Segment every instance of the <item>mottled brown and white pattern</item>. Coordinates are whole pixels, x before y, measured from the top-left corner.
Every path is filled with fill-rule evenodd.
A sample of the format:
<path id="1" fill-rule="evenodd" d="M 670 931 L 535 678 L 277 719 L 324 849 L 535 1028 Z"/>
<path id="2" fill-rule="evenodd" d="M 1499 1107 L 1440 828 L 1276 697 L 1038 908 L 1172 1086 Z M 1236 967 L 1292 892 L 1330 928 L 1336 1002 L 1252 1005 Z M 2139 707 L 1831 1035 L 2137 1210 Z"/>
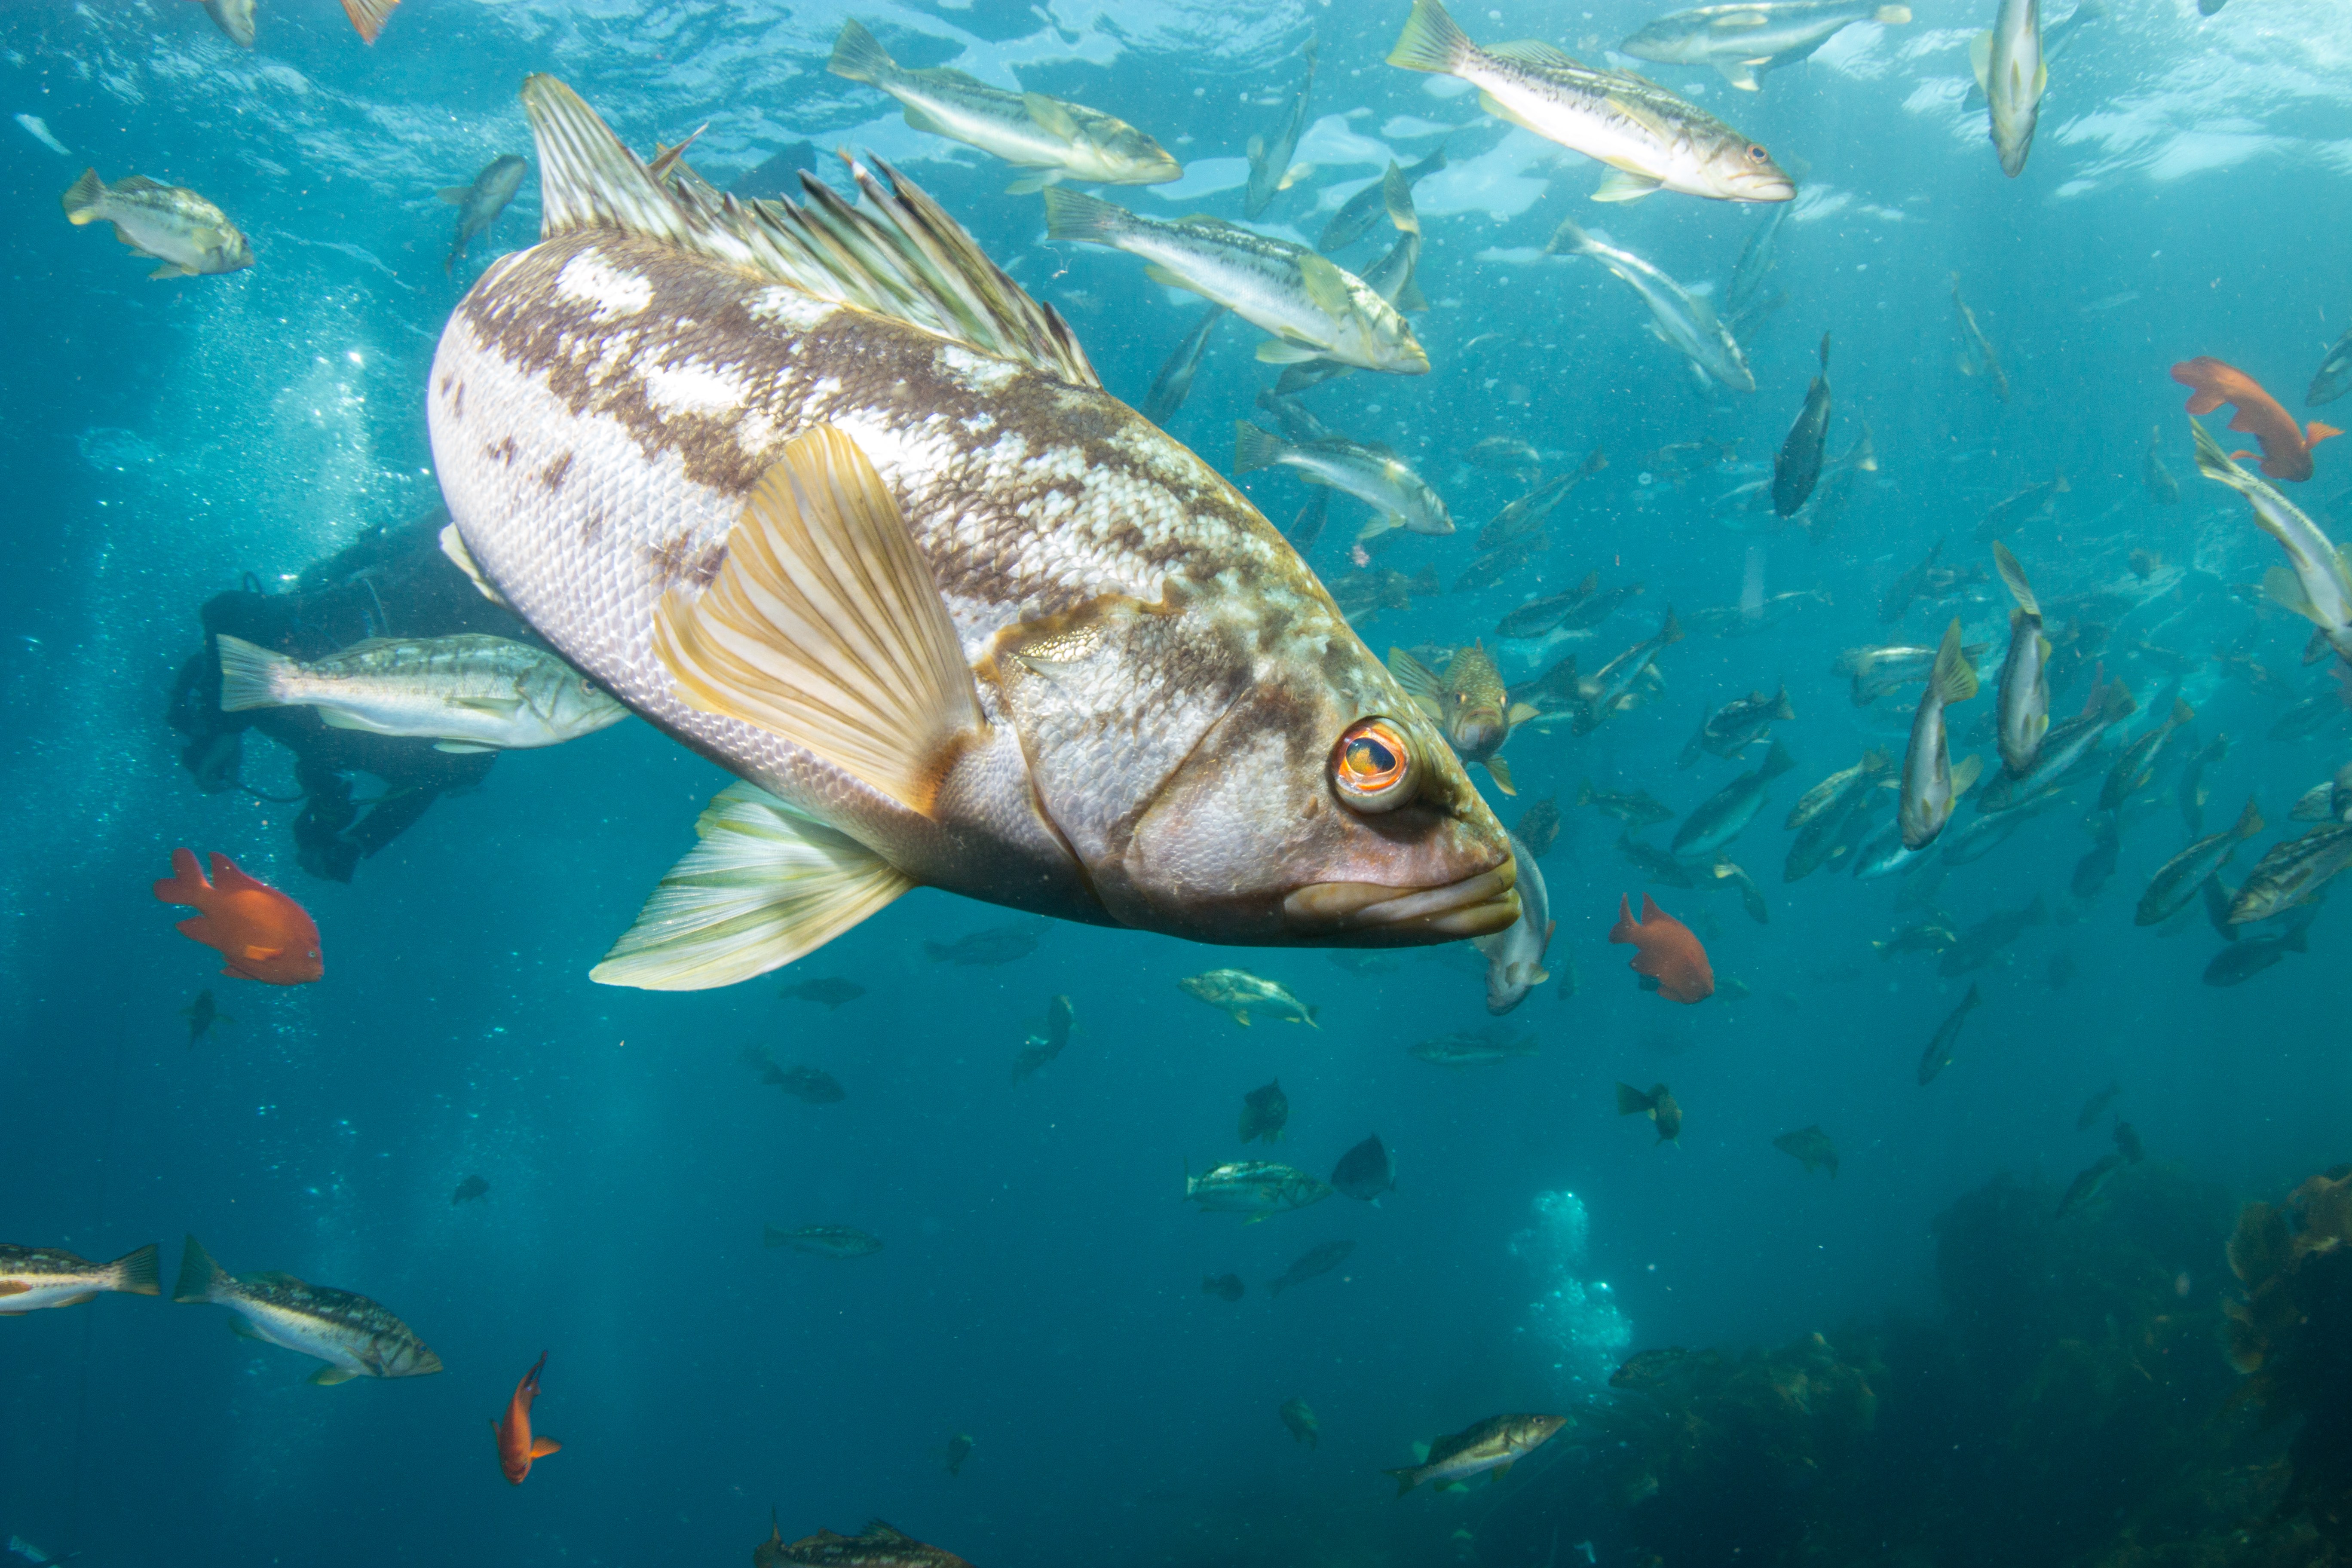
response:
<path id="1" fill-rule="evenodd" d="M 1302 561 L 1227 481 L 1104 392 L 614 225 L 577 226 L 490 268 L 451 318 L 432 369 L 427 405 L 439 477 L 466 547 L 483 575 L 542 636 L 645 716 L 746 779 L 842 829 L 917 880 L 1028 910 L 1225 941 L 1429 942 L 1476 932 L 1442 929 L 1447 909 L 1488 930 L 1509 900 L 1505 836 L 1441 741 L 1351 631 Z M 654 613 L 666 593 L 698 594 L 716 578 L 747 496 L 793 437 L 827 423 L 856 443 L 894 497 L 951 616 L 989 725 L 924 813 L 911 810 L 772 731 L 686 705 L 653 649 Z M 1327 776 L 1333 744 L 1348 725 L 1369 713 L 1396 716 L 1425 754 L 1419 800 L 1381 816 L 1346 810 Z M 1366 921 L 1363 893 L 1310 891 L 1331 883 L 1423 897 L 1423 919 L 1404 897 Z"/>

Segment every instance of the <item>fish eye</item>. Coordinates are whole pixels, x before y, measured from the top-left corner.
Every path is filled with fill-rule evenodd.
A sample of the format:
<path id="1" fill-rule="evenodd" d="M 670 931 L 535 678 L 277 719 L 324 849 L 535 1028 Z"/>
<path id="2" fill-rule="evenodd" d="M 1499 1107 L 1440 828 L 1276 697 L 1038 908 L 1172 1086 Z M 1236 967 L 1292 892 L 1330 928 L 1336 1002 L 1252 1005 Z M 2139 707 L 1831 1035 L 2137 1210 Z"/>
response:
<path id="1" fill-rule="evenodd" d="M 1333 784 L 1341 800 L 1353 810 L 1367 814 L 1389 811 L 1408 803 L 1415 795 L 1420 772 L 1417 757 L 1397 724 L 1383 716 L 1359 720 L 1341 735 L 1334 750 L 1330 769 Z"/>
<path id="2" fill-rule="evenodd" d="M 1751 144 L 1748 150 L 1747 155 L 1752 163 L 1760 164 L 1769 162 L 1769 153 L 1759 145 Z"/>

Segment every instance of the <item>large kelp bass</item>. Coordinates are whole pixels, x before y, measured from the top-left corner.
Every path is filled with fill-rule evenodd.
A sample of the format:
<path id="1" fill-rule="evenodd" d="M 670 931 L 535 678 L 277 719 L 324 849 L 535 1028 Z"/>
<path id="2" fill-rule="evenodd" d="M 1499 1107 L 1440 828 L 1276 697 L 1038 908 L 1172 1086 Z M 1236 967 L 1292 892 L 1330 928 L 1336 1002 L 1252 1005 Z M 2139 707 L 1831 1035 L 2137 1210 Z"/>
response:
<path id="1" fill-rule="evenodd" d="M 677 990 L 725 984 L 789 963 L 919 883 L 1057 917 L 1232 942 L 1377 945 L 1435 942 L 1504 930 L 1519 913 L 1508 841 L 1439 733 L 1360 641 L 1281 535 L 1207 465 L 1106 393 L 1065 323 L 1023 293 L 929 197 L 892 171 L 853 168 L 860 205 L 807 179 L 802 204 L 717 198 L 690 181 L 662 183 L 562 84 L 541 75 L 524 84 L 543 180 L 541 242 L 489 268 L 445 328 L 427 387 L 431 436 L 460 563 L 631 708 L 741 777 L 704 813 L 691 850 L 595 973 L 608 983 Z"/>

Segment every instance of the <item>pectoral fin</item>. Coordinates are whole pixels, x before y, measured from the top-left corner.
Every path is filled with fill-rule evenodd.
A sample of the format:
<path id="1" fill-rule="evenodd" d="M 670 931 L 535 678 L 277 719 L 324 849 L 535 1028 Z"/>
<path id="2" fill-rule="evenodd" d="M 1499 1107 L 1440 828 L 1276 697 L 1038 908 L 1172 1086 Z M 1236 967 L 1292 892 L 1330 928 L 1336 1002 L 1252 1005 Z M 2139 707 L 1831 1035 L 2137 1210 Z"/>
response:
<path id="1" fill-rule="evenodd" d="M 257 945 L 247 945 L 240 950 L 240 956 L 250 962 L 266 962 L 282 955 L 286 950 L 281 947 L 268 947 Z"/>
<path id="2" fill-rule="evenodd" d="M 538 1437 L 533 1440 L 530 1451 L 530 1457 L 534 1459 L 544 1458 L 560 1451 L 562 1445 L 553 1440 L 543 1437 Z"/>
<path id="3" fill-rule="evenodd" d="M 1758 91 L 1761 89 L 1758 77 L 1748 61 L 1718 60 L 1715 62 L 1717 68 L 1729 85 L 1737 89 L 1752 92 Z"/>
<path id="4" fill-rule="evenodd" d="M 634 923 L 590 974 L 598 983 L 660 990 L 694 990 L 734 984 L 797 959 L 881 909 L 914 885 L 910 878 L 846 835 L 747 784 L 737 784 L 716 796 L 696 824 L 700 841 L 663 879 Z"/>
<path id="5" fill-rule="evenodd" d="M 341 1365 L 331 1364 L 320 1367 L 306 1380 L 310 1384 L 322 1387 L 338 1385 L 353 1380 L 361 1374 Z"/>
<path id="6" fill-rule="evenodd" d="M 193 270 L 170 262 L 165 262 L 148 275 L 150 279 L 163 279 L 197 276 Z"/>
<path id="7" fill-rule="evenodd" d="M 1491 774 L 1497 788 L 1507 796 L 1515 796 L 1517 793 L 1508 766 L 1499 756 L 1482 759 L 1482 763 Z"/>
<path id="8" fill-rule="evenodd" d="M 893 497 L 855 441 L 830 426 L 819 426 L 793 440 L 757 486 L 727 541 L 727 556 L 714 583 L 692 601 L 672 589 L 654 613 L 654 650 L 688 706 L 758 726 L 784 738 L 918 813 L 926 813 L 959 754 L 985 731 L 985 720 L 952 622 Z"/>
<path id="9" fill-rule="evenodd" d="M 1259 343 L 1254 356 L 1261 363 L 1287 365 L 1325 358 L 1323 352 L 1316 346 L 1276 339 L 1268 339 Z"/>
<path id="10" fill-rule="evenodd" d="M 463 205 L 472 195 L 472 186 L 442 187 L 437 193 L 438 198 L 443 204 Z"/>
<path id="11" fill-rule="evenodd" d="M 1661 188 L 1663 182 L 1654 177 L 1622 169 L 1612 169 L 1591 195 L 1593 201 L 1607 203 L 1622 203 L 1641 199 Z"/>
<path id="12" fill-rule="evenodd" d="M 1063 176 L 1063 170 L 1054 169 L 1019 177 L 1009 183 L 1005 189 L 1006 194 L 1016 195 L 1036 194 L 1059 182 Z"/>
<path id="13" fill-rule="evenodd" d="M 433 749 L 441 752 L 454 754 L 467 754 L 488 752 L 498 751 L 498 747 L 473 742 L 445 739 L 436 742 Z"/>
<path id="14" fill-rule="evenodd" d="M 1972 70 L 1979 89 L 1990 96 L 1990 87 L 1993 37 L 1991 31 L 1988 29 L 1976 35 L 1969 42 L 1969 58 Z"/>
<path id="15" fill-rule="evenodd" d="M 1339 268 L 1327 258 L 1309 253 L 1300 256 L 1299 264 L 1306 293 L 1317 309 L 1333 317 L 1343 316 L 1352 310 L 1354 301 Z"/>

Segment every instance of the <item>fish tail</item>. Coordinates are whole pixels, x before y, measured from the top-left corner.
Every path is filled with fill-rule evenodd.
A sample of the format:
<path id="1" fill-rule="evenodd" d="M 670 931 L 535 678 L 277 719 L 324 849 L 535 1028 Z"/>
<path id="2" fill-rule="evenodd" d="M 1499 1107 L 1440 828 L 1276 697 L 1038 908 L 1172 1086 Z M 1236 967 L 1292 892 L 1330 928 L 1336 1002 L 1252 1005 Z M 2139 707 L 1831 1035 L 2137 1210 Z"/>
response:
<path id="1" fill-rule="evenodd" d="M 205 1303 L 212 1301 L 219 1286 L 230 1278 L 205 1251 L 192 1234 L 185 1237 L 182 1264 L 172 1299 L 178 1303 Z"/>
<path id="2" fill-rule="evenodd" d="M 193 851 L 180 847 L 172 853 L 173 877 L 154 883 L 152 889 L 155 898 L 168 904 L 184 904 L 203 909 L 215 889 L 205 878 Z"/>
<path id="3" fill-rule="evenodd" d="M 1580 226 L 1570 217 L 1562 220 L 1546 245 L 1546 254 L 1556 254 L 1564 248 L 1573 254 L 1591 254 L 1595 244 Z"/>
<path id="4" fill-rule="evenodd" d="M 1405 69 L 1450 74 L 1475 58 L 1478 51 L 1437 0 L 1417 0 L 1386 63 Z"/>
<path id="5" fill-rule="evenodd" d="M 898 65 L 869 31 L 855 19 L 846 19 L 836 39 L 826 68 L 833 74 L 861 82 L 878 83 L 898 73 Z"/>
<path id="6" fill-rule="evenodd" d="M 61 205 L 70 223 L 79 226 L 99 219 L 98 205 L 106 193 L 106 187 L 94 168 L 89 168 L 61 197 Z"/>
<path id="7" fill-rule="evenodd" d="M 155 1244 L 148 1244 L 114 1260 L 109 1267 L 113 1289 L 124 1293 L 155 1296 L 160 1293 L 158 1259 L 159 1247 Z"/>
<path id="8" fill-rule="evenodd" d="M 1999 574 L 2019 606 L 2025 615 L 2038 618 L 2040 615 L 2038 604 L 2021 565 L 2005 544 L 1997 540 L 1992 542 L 1992 552 Z"/>
<path id="9" fill-rule="evenodd" d="M 1129 214 L 1114 204 L 1058 185 L 1047 186 L 1043 194 L 1049 239 L 1113 245 L 1125 231 Z"/>
<path id="10" fill-rule="evenodd" d="M 1391 1468 L 1383 1472 L 1397 1480 L 1398 1486 L 1397 1497 L 1402 1498 L 1412 1489 L 1416 1483 L 1416 1470 L 1412 1468 Z"/>
<path id="11" fill-rule="evenodd" d="M 1655 1102 L 1653 1097 L 1629 1085 L 1621 1082 L 1616 1085 L 1616 1100 L 1618 1112 L 1621 1116 L 1647 1113 L 1654 1110 Z"/>
<path id="12" fill-rule="evenodd" d="M 1973 699 L 1978 693 L 1977 671 L 1965 654 L 1960 623 L 1956 616 L 1950 624 L 1939 646 L 1931 678 L 1931 688 L 1939 702 L 1947 705 Z"/>
<path id="13" fill-rule="evenodd" d="M 1234 472 L 1236 477 L 1273 466 L 1279 461 L 1288 446 L 1281 438 L 1247 421 L 1236 421 Z"/>
<path id="14" fill-rule="evenodd" d="M 295 660 L 224 632 L 215 637 L 222 675 L 220 706 L 224 713 L 281 705 L 289 696 L 289 679 L 298 667 Z"/>
<path id="15" fill-rule="evenodd" d="M 400 0 L 341 0 L 348 17 L 366 45 L 373 46 L 386 20 Z"/>
<path id="16" fill-rule="evenodd" d="M 2247 804 L 2232 830 L 2232 837 L 2242 841 L 2263 830 L 2266 825 L 2259 810 L 2255 796 L 2250 795 Z"/>
<path id="17" fill-rule="evenodd" d="M 1612 944 L 1638 944 L 1640 928 L 1631 911 L 1629 899 L 1621 894 L 1621 913 L 1605 940 Z"/>
<path id="18" fill-rule="evenodd" d="M 2306 447 L 2315 446 L 2326 439 L 2343 435 L 2344 430 L 2318 422 L 2312 422 L 2307 426 Z"/>

